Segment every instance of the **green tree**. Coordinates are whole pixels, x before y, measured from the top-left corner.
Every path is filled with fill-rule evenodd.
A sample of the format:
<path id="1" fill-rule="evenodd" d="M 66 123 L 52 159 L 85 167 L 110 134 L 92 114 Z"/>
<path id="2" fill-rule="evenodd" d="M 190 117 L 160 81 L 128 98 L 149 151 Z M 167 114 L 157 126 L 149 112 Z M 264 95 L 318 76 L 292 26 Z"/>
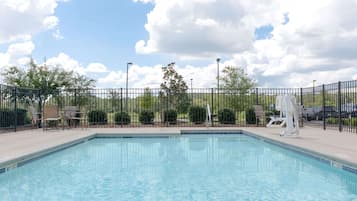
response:
<path id="1" fill-rule="evenodd" d="M 233 109 L 242 110 L 243 108 L 243 102 L 247 102 L 246 99 L 249 99 L 249 90 L 257 86 L 256 82 L 245 73 L 243 68 L 230 66 L 226 66 L 222 71 L 223 75 L 220 79 L 222 82 L 222 88 L 225 95 L 228 101 L 229 106 L 233 108 Z"/>
<path id="2" fill-rule="evenodd" d="M 121 111 L 121 102 L 122 104 L 121 96 L 120 92 L 116 91 L 115 89 L 111 89 L 109 92 L 109 96 L 111 104 L 112 109 L 110 111 L 112 112 L 117 111 Z"/>
<path id="3" fill-rule="evenodd" d="M 226 91 L 230 91 L 235 93 L 244 94 L 248 93 L 250 89 L 251 89 L 257 86 L 256 82 L 245 73 L 243 68 L 230 66 L 226 66 L 222 71 L 223 75 L 220 79 L 221 80 L 223 85 L 222 88 Z"/>
<path id="4" fill-rule="evenodd" d="M 3 75 L 5 83 L 11 85 L 24 88 L 30 88 L 39 89 L 41 93 L 40 99 L 44 101 L 48 100 L 49 97 L 53 96 L 55 97 L 59 95 L 61 89 L 88 89 L 94 87 L 95 83 L 95 80 L 87 78 L 71 71 L 66 71 L 58 66 L 54 67 L 43 65 L 44 66 L 37 65 L 32 58 L 29 64 L 29 68 L 25 69 L 15 66 L 7 68 L 2 75 Z"/>
<path id="5" fill-rule="evenodd" d="M 153 98 L 151 89 L 148 87 L 144 89 L 144 93 L 143 97 L 141 97 L 140 101 L 140 105 L 142 109 L 146 110 L 150 110 L 152 106 L 153 102 Z"/>
<path id="6" fill-rule="evenodd" d="M 174 108 L 178 111 L 178 113 L 186 113 L 190 105 L 190 101 L 187 93 L 188 87 L 182 76 L 178 74 L 174 68 L 174 64 L 170 64 L 165 68 L 163 68 L 163 72 L 164 74 L 163 79 L 163 83 L 161 83 L 160 87 L 162 91 L 161 90 L 160 97 L 163 99 L 164 98 L 168 99 L 170 106 Z"/>

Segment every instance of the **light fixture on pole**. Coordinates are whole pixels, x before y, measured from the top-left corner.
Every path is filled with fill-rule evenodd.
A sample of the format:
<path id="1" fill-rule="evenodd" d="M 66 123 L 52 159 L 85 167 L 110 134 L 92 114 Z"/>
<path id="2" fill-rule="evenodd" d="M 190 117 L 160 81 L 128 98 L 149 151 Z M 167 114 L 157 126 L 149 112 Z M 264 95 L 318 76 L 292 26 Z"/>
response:
<path id="1" fill-rule="evenodd" d="M 128 74 L 129 66 L 134 64 L 131 62 L 127 62 L 127 66 L 126 71 L 127 69 L 126 74 L 126 112 L 128 112 Z"/>

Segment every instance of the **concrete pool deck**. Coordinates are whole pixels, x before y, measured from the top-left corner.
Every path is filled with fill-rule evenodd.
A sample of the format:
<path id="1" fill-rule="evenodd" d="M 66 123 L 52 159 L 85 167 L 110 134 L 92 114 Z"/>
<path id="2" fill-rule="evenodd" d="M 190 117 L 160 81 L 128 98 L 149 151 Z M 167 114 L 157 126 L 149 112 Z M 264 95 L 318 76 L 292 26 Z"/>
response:
<path id="1" fill-rule="evenodd" d="M 225 130 L 245 131 L 252 134 L 273 142 L 291 146 L 303 150 L 325 157 L 334 161 L 341 162 L 357 169 L 357 135 L 353 133 L 341 132 L 333 130 L 322 130 L 318 128 L 308 127 L 301 128 L 299 137 L 280 137 L 281 128 L 264 128 L 230 127 L 226 128 L 212 127 L 207 128 L 203 127 L 198 128 L 186 127 L 182 128 L 99 128 L 77 129 L 54 130 L 46 131 L 39 129 L 0 134 L 0 173 L 6 169 L 14 168 L 23 161 L 41 156 L 54 151 L 59 150 L 97 136 L 141 136 L 158 136 L 158 134 L 166 136 L 176 136 L 181 134 L 181 131 L 188 130 L 202 130 L 206 131 Z"/>

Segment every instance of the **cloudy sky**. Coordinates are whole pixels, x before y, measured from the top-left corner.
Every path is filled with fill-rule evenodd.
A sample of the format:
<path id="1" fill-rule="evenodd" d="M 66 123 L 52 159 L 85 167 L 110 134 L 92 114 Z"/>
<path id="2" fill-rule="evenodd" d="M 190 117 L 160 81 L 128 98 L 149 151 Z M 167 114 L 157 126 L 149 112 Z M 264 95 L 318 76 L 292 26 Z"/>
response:
<path id="1" fill-rule="evenodd" d="M 39 63 L 43 63 L 45 57 L 48 64 L 61 66 L 96 79 L 98 87 L 125 87 L 126 62 L 134 62 L 129 71 L 129 87 L 158 87 L 162 76 L 161 67 L 174 61 L 179 72 L 188 82 L 192 77 L 194 87 L 212 87 L 216 85 L 217 57 L 222 58 L 220 66 L 231 65 L 243 67 L 249 75 L 263 87 L 303 87 L 312 85 L 312 80 L 317 80 L 317 84 L 357 79 L 357 0 L 182 0 L 105 0 L 99 1 L 77 0 L 0 0 L 0 70 L 12 65 L 26 67 L 30 55 Z"/>

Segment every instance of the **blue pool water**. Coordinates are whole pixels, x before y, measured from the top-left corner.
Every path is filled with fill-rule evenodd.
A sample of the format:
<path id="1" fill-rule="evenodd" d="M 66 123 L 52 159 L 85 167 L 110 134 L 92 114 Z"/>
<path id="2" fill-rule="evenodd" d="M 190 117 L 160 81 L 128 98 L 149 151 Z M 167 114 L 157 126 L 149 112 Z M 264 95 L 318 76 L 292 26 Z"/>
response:
<path id="1" fill-rule="evenodd" d="M 175 138 L 98 138 L 47 156 L 0 175 L 0 201 L 25 201 L 29 200 L 40 201 L 51 201 L 84 200 L 97 201 L 122 200 L 135 201 L 139 200 L 158 201 L 165 200 L 180 201 L 191 200 L 214 201 L 253 200 L 276 201 L 327 200 L 346 201 L 357 200 L 357 176 L 351 173 L 334 168 L 310 158 L 244 135 L 189 135 Z"/>

